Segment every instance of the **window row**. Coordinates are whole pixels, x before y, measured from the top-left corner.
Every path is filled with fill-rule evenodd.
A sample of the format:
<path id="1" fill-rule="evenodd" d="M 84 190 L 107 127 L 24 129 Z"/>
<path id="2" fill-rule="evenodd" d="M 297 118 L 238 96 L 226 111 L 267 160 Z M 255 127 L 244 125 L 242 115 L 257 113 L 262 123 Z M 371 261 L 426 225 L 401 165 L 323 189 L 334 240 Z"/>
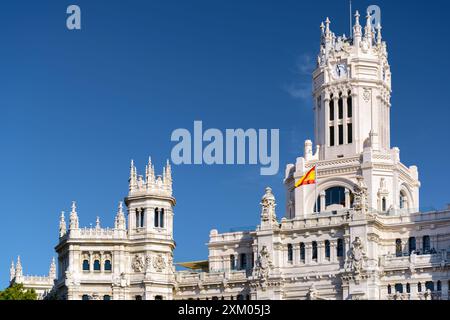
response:
<path id="1" fill-rule="evenodd" d="M 440 280 L 438 280 L 435 285 L 434 281 L 429 281 L 425 282 L 424 287 L 421 282 L 418 282 L 417 287 L 417 292 L 421 292 L 426 291 L 428 290 L 432 292 L 437 291 L 439 292 L 442 291 L 442 284 Z M 387 286 L 387 290 L 388 294 L 401 293 L 411 293 L 411 285 L 407 282 L 405 287 L 402 283 L 398 283 L 393 286 L 389 285 Z"/>
<path id="2" fill-rule="evenodd" d="M 339 258 L 344 257 L 344 239 L 338 239 L 336 249 L 336 256 Z M 311 257 L 313 261 L 317 261 L 318 257 L 318 242 L 314 240 L 311 244 Z M 331 256 L 331 244 L 329 240 L 324 240 L 324 255 L 325 259 L 330 260 Z M 288 262 L 291 263 L 295 260 L 294 253 L 293 244 L 287 244 L 287 250 Z M 306 259 L 306 248 L 305 243 L 301 242 L 300 245 L 300 249 L 299 258 L 300 262 L 304 263 Z"/>
<path id="3" fill-rule="evenodd" d="M 416 243 L 416 237 L 410 237 L 408 240 L 408 251 L 404 253 L 402 239 L 396 239 L 395 244 L 395 248 L 396 256 L 399 257 L 407 255 L 411 255 L 412 253 L 419 254 L 433 254 L 437 251 L 433 248 L 431 248 L 431 243 L 430 236 L 425 234 L 422 238 L 422 250 L 418 249 Z"/>
<path id="4" fill-rule="evenodd" d="M 155 208 L 154 211 L 153 219 L 153 223 L 154 227 L 160 228 L 164 228 L 165 223 L 164 222 L 164 208 Z M 137 208 L 135 211 L 135 216 L 136 228 L 141 228 L 145 227 L 145 215 L 146 209 L 144 208 Z"/>
<path id="5" fill-rule="evenodd" d="M 248 268 L 248 256 L 246 253 L 242 253 L 238 255 L 230 255 L 230 269 L 233 270 L 247 270 Z M 254 254 L 252 253 L 250 257 L 250 267 L 253 268 L 254 266 Z"/>
<path id="6" fill-rule="evenodd" d="M 251 300 L 251 298 L 249 294 L 246 295 L 240 294 L 235 297 L 236 296 L 230 296 L 229 299 L 232 300 Z M 219 298 L 218 296 L 214 296 L 210 298 L 208 297 L 206 297 L 205 300 L 221 300 L 225 300 L 225 297 L 223 296 L 220 297 L 220 299 Z M 186 300 L 194 300 L 194 298 L 189 298 Z M 200 300 L 200 298 L 195 299 L 198 300 Z"/>
<path id="7" fill-rule="evenodd" d="M 351 120 L 353 111 L 353 106 L 352 102 L 351 91 L 349 91 L 346 99 L 347 103 L 347 113 L 344 117 L 344 98 L 342 94 L 343 93 L 339 93 L 339 97 L 337 100 L 338 103 L 337 108 L 337 114 L 338 120 L 344 120 L 343 123 L 339 124 L 334 120 L 336 120 L 335 111 L 335 101 L 333 93 L 330 97 L 329 108 L 329 121 L 334 123 L 329 126 L 329 144 L 331 147 L 337 145 L 351 144 L 353 141 L 353 128 L 352 123 L 347 123 L 347 120 Z M 346 136 L 344 131 L 345 127 L 346 125 L 347 132 Z"/>
<path id="8" fill-rule="evenodd" d="M 112 270 L 112 258 L 111 254 L 107 253 L 108 254 L 95 254 L 91 255 L 85 252 L 82 256 L 82 269 L 84 272 L 88 272 L 92 270 L 98 272 L 103 271 L 107 272 L 111 272 Z"/>
<path id="9" fill-rule="evenodd" d="M 82 296 L 82 300 L 93 300 L 93 297 L 89 295 L 85 294 L 83 295 Z M 103 300 L 112 300 L 110 295 L 104 295 L 103 298 Z"/>

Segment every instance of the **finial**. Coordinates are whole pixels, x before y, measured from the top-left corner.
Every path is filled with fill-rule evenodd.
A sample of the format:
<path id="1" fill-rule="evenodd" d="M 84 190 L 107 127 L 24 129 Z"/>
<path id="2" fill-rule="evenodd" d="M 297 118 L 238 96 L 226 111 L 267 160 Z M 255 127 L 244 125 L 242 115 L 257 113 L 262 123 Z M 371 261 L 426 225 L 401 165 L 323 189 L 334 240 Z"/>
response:
<path id="1" fill-rule="evenodd" d="M 64 211 L 61 212 L 59 227 L 59 234 L 60 238 L 64 236 L 66 233 L 66 225 Z"/>
<path id="2" fill-rule="evenodd" d="M 115 228 L 120 230 L 124 230 L 126 229 L 125 218 L 123 211 L 123 203 L 121 200 L 119 203 L 118 210 L 115 220 Z"/>
<path id="3" fill-rule="evenodd" d="M 15 277 L 18 278 L 22 276 L 23 275 L 22 272 L 22 267 L 21 263 L 20 254 L 17 259 L 15 274 Z"/>
<path id="4" fill-rule="evenodd" d="M 14 279 L 15 275 L 15 267 L 13 259 L 11 262 L 10 271 L 10 281 L 12 281 Z"/>
<path id="5" fill-rule="evenodd" d="M 322 20 L 320 27 L 322 35 L 323 33 L 324 35 L 325 26 Z"/>
<path id="6" fill-rule="evenodd" d="M 123 213 L 123 201 L 120 201 L 119 204 L 118 209 L 120 210 L 117 212 Z"/>
<path id="7" fill-rule="evenodd" d="M 97 216 L 96 221 L 96 229 L 100 229 L 101 228 L 100 225 L 100 220 L 99 216 Z"/>
<path id="8" fill-rule="evenodd" d="M 381 28 L 382 30 L 382 28 L 380 23 L 378 23 L 376 27 L 377 33 L 377 44 L 380 45 L 381 45 L 382 41 Z"/>
<path id="9" fill-rule="evenodd" d="M 76 209 L 76 203 L 74 200 L 72 203 L 72 210 L 70 216 L 69 230 L 70 229 L 78 229 L 78 217 Z"/>
<path id="10" fill-rule="evenodd" d="M 359 22 L 360 15 L 358 9 L 355 14 L 355 26 L 359 26 L 360 24 L 360 20 Z"/>
<path id="11" fill-rule="evenodd" d="M 325 23 L 326 27 L 326 33 L 327 35 L 330 31 L 330 20 L 327 16 Z"/>
<path id="12" fill-rule="evenodd" d="M 72 201 L 72 204 L 71 209 L 72 209 L 71 213 L 76 213 L 76 201 Z"/>

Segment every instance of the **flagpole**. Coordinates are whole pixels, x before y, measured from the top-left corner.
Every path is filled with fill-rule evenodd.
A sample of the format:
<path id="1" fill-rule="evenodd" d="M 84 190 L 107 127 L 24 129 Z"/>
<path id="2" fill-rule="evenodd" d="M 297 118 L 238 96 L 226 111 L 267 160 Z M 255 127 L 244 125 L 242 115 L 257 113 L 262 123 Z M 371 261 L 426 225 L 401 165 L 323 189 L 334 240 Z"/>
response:
<path id="1" fill-rule="evenodd" d="M 317 162 L 315 165 L 315 212 L 318 213 L 317 198 L 317 180 L 318 176 L 317 167 Z"/>

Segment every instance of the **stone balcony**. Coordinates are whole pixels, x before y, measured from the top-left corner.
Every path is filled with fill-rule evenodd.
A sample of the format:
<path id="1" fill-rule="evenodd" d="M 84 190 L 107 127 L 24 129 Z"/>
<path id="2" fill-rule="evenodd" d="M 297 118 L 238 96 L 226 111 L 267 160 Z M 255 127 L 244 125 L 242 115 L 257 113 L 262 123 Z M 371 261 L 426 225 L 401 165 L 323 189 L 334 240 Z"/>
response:
<path id="1" fill-rule="evenodd" d="M 204 285 L 221 283 L 225 281 L 238 282 L 243 282 L 247 281 L 247 270 L 238 270 L 240 271 L 222 272 L 197 272 L 199 273 L 182 271 L 176 273 L 176 278 L 178 282 L 181 286 L 196 286 L 200 283 Z"/>
<path id="2" fill-rule="evenodd" d="M 382 256 L 380 259 L 380 266 L 384 268 L 385 271 L 391 271 L 407 269 L 416 269 L 436 267 L 442 267 L 449 263 L 450 259 L 450 252 L 444 252 L 433 254 L 429 254 L 404 256 L 396 257 L 398 256 L 388 255 Z"/>

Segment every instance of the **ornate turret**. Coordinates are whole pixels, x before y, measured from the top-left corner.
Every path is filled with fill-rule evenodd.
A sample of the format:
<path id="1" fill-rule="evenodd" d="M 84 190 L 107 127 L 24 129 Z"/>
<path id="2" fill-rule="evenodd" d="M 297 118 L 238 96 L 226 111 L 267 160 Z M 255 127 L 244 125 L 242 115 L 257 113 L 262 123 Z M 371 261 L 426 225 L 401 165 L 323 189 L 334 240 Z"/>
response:
<path id="1" fill-rule="evenodd" d="M 10 269 L 10 281 L 12 281 L 15 277 L 15 269 L 14 262 L 12 259 Z"/>
<path id="2" fill-rule="evenodd" d="M 65 220 L 64 211 L 61 212 L 61 213 L 59 225 L 59 236 L 60 238 L 64 236 L 66 233 L 66 224 Z"/>
<path id="3" fill-rule="evenodd" d="M 134 160 L 131 160 L 130 170 L 129 187 L 130 192 L 136 189 L 137 187 L 137 171 L 134 162 Z"/>
<path id="4" fill-rule="evenodd" d="M 55 279 L 57 278 L 56 271 L 56 266 L 55 259 L 53 256 L 49 271 L 49 278 L 54 280 Z"/>
<path id="5" fill-rule="evenodd" d="M 276 205 L 275 197 L 272 192 L 272 190 L 269 186 L 265 189 L 265 193 L 263 196 L 260 204 L 262 208 L 261 213 L 261 227 L 262 229 L 271 228 L 276 225 L 277 225 L 277 221 L 275 209 Z"/>
<path id="6" fill-rule="evenodd" d="M 20 256 L 18 256 L 16 265 L 15 274 L 15 278 L 16 282 L 20 282 L 22 277 L 23 277 L 23 271 L 21 263 Z"/>
<path id="7" fill-rule="evenodd" d="M 119 204 L 118 211 L 115 218 L 115 229 L 121 230 L 125 230 L 126 228 L 125 216 L 123 212 L 123 202 L 120 202 Z"/>
<path id="8" fill-rule="evenodd" d="M 137 171 L 133 159 L 131 162 L 130 177 L 129 182 L 129 194 L 159 194 L 167 196 L 172 196 L 172 173 L 170 164 L 168 160 L 166 165 L 163 169 L 162 175 L 155 176 L 155 170 L 150 157 L 145 169 L 145 177 L 137 174 Z"/>
<path id="9" fill-rule="evenodd" d="M 76 203 L 74 200 L 72 203 L 72 209 L 70 215 L 69 230 L 77 229 L 79 228 L 79 224 L 78 217 L 76 209 Z"/>

